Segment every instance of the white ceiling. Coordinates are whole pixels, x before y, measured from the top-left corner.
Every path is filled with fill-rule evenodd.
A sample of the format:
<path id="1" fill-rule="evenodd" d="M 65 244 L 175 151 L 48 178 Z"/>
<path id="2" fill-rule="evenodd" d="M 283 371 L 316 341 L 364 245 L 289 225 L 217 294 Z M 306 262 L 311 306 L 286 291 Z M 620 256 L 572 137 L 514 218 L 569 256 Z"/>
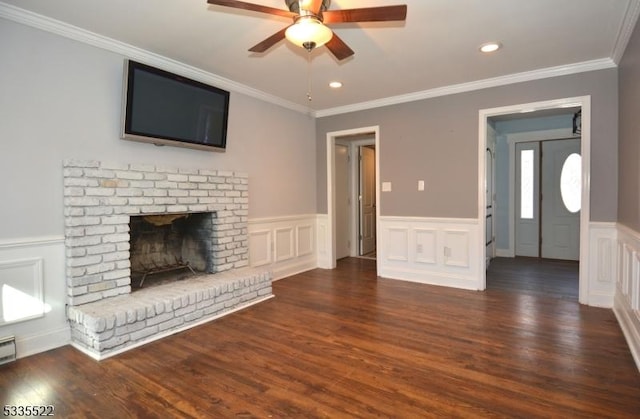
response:
<path id="1" fill-rule="evenodd" d="M 289 24 L 288 19 L 265 14 L 209 5 L 202 0 L 4 0 L 4 17 L 23 14 L 15 6 L 55 20 L 39 26 L 57 25 L 59 21 L 185 64 L 215 75 L 224 85 L 226 80 L 237 89 L 263 93 L 292 108 L 309 109 L 319 115 L 391 101 L 400 101 L 522 80 L 614 66 L 621 57 L 640 10 L 640 0 L 333 0 L 330 9 L 344 9 L 401 4 L 408 4 L 407 21 L 402 23 L 372 23 L 333 25 L 332 29 L 356 52 L 354 56 L 339 63 L 324 47 L 312 51 L 310 67 L 306 51 L 283 40 L 264 54 L 254 54 L 246 50 Z M 477 47 L 488 41 L 500 41 L 505 47 L 497 53 L 486 55 L 480 53 Z M 257 4 L 286 9 L 284 0 L 252 0 Z M 345 86 L 339 90 L 329 89 L 328 81 L 341 80 Z M 310 69 L 312 84 L 312 102 L 306 98 Z M 30 15 L 29 19 L 14 19 L 28 21 L 42 18 Z"/>

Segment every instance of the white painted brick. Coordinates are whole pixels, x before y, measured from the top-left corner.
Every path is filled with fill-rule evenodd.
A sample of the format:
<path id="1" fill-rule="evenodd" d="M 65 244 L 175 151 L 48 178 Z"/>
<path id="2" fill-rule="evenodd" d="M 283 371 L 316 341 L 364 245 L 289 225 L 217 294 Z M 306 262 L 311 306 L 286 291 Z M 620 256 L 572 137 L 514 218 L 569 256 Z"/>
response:
<path id="1" fill-rule="evenodd" d="M 63 176 L 66 178 L 81 178 L 84 174 L 82 169 L 80 168 L 64 168 L 63 171 Z"/>
<path id="2" fill-rule="evenodd" d="M 86 253 L 90 255 L 95 255 L 112 252 L 116 251 L 117 245 L 112 243 L 108 243 L 110 244 L 102 244 L 94 246 L 90 246 L 86 247 Z"/>
<path id="3" fill-rule="evenodd" d="M 134 188 L 142 189 L 149 188 L 153 188 L 155 184 L 155 181 L 149 180 L 133 180 L 129 182 L 129 187 Z"/>
<path id="4" fill-rule="evenodd" d="M 109 272 L 105 272 L 103 275 L 103 280 L 107 280 L 116 279 L 126 278 L 130 277 L 130 270 L 128 269 L 121 269 L 117 270 L 113 270 Z"/>
<path id="5" fill-rule="evenodd" d="M 83 171 L 85 177 L 100 178 L 114 178 L 116 173 L 112 170 L 99 169 L 91 168 L 84 168 Z"/>
<path id="6" fill-rule="evenodd" d="M 177 182 L 169 181 L 155 181 L 154 184 L 155 188 L 164 189 L 174 189 L 178 188 L 178 184 Z"/>
<path id="7" fill-rule="evenodd" d="M 104 169 L 119 170 L 127 170 L 129 169 L 129 165 L 127 163 L 111 162 L 100 162 L 100 167 Z"/>
<path id="8" fill-rule="evenodd" d="M 103 197 L 99 198 L 99 205 L 108 206 L 119 206 L 126 205 L 128 201 L 127 202 L 127 198 L 114 196 L 115 197 Z"/>
<path id="9" fill-rule="evenodd" d="M 129 259 L 129 252 L 113 252 L 111 253 L 107 253 L 103 255 L 103 261 L 106 262 L 116 261 L 127 260 Z"/>
<path id="10" fill-rule="evenodd" d="M 113 188 L 85 188 L 84 193 L 88 196 L 102 196 L 100 197 L 116 195 L 115 194 L 115 189 Z"/>
<path id="11" fill-rule="evenodd" d="M 120 170 L 122 171 L 115 171 L 114 174 L 116 176 L 109 176 L 112 177 L 116 177 L 120 179 L 135 180 L 142 180 L 144 176 L 143 175 L 142 173 L 129 171 L 124 171 Z"/>
<path id="12" fill-rule="evenodd" d="M 114 216 L 103 216 L 101 219 L 102 224 L 105 225 L 126 224 L 130 223 L 129 222 L 129 217 L 127 216 L 121 215 L 118 215 Z"/>
<path id="13" fill-rule="evenodd" d="M 122 197 L 138 197 L 143 195 L 143 190 L 136 187 L 132 187 L 130 188 L 118 188 L 116 191 L 117 196 Z"/>
<path id="14" fill-rule="evenodd" d="M 114 208 L 114 213 L 119 214 L 126 214 L 131 215 L 140 214 L 140 208 L 136 206 L 121 206 L 123 207 L 118 207 Z"/>
<path id="15" fill-rule="evenodd" d="M 171 197 L 184 197 L 188 196 L 189 192 L 185 190 L 181 190 L 173 189 L 175 190 L 170 190 L 168 191 L 168 195 Z"/>
<path id="16" fill-rule="evenodd" d="M 153 327 L 149 327 L 130 333 L 130 337 L 132 341 L 137 341 L 153 335 L 158 333 L 160 329 L 156 326 L 151 326 Z"/>
<path id="17" fill-rule="evenodd" d="M 84 229 L 85 231 L 85 236 L 99 235 L 101 236 L 107 234 L 111 234 L 116 232 L 116 227 L 111 225 L 97 225 L 93 226 L 89 226 Z"/>
<path id="18" fill-rule="evenodd" d="M 81 187 L 65 187 L 64 190 L 64 196 L 69 197 L 80 197 L 84 196 L 85 188 Z"/>
<path id="19" fill-rule="evenodd" d="M 82 206 L 97 206 L 101 204 L 100 198 L 95 197 L 64 197 L 64 204 L 67 206 L 71 206 L 75 207 Z"/>
<path id="20" fill-rule="evenodd" d="M 138 206 L 149 205 L 153 205 L 153 198 L 147 197 L 130 197 L 132 198 L 128 198 L 128 205 L 134 205 Z"/>
<path id="21" fill-rule="evenodd" d="M 116 285 L 114 281 L 101 281 L 101 282 L 94 284 L 88 285 L 87 290 L 87 291 L 91 293 L 103 291 L 111 289 L 116 287 Z"/>
<path id="22" fill-rule="evenodd" d="M 208 181 L 207 176 L 197 175 L 192 175 L 188 176 L 188 182 L 203 183 Z"/>
<path id="23" fill-rule="evenodd" d="M 165 197 L 169 194 L 167 190 L 159 189 L 145 189 L 143 195 L 149 197 Z"/>
<path id="24" fill-rule="evenodd" d="M 102 263 L 94 265 L 88 266 L 86 269 L 85 273 L 88 275 L 92 275 L 101 274 L 112 271 L 115 267 L 115 264 L 111 262 L 107 263 Z"/>
<path id="25" fill-rule="evenodd" d="M 128 242 L 129 240 L 129 234 L 109 234 L 102 236 L 102 242 L 105 243 L 109 243 Z"/>
<path id="26" fill-rule="evenodd" d="M 167 175 L 167 179 L 168 181 L 177 182 L 185 182 L 189 180 L 189 176 L 184 174 L 169 174 Z"/>
<path id="27" fill-rule="evenodd" d="M 161 180 L 165 180 L 167 179 L 167 175 L 163 173 L 144 173 L 144 179 L 147 180 L 152 180 L 156 181 Z"/>
<path id="28" fill-rule="evenodd" d="M 163 331 L 168 330 L 179 327 L 180 326 L 184 323 L 184 319 L 182 318 L 175 318 L 158 325 L 159 331 Z"/>
<path id="29" fill-rule="evenodd" d="M 114 213 L 114 211 L 112 207 L 85 207 L 84 209 L 83 207 L 84 213 L 84 215 L 89 216 L 97 216 L 110 215 Z"/>
<path id="30" fill-rule="evenodd" d="M 167 212 L 166 210 L 166 206 L 158 205 L 151 205 L 147 206 L 142 206 L 141 209 L 142 213 L 148 213 L 146 214 L 153 213 L 163 213 Z"/>
<path id="31" fill-rule="evenodd" d="M 178 171 L 179 173 L 184 174 L 190 175 L 194 175 L 198 174 L 198 170 L 197 169 L 187 168 L 179 168 Z"/>
<path id="32" fill-rule="evenodd" d="M 98 255 L 89 256 L 72 258 L 67 258 L 67 266 L 71 268 L 80 267 L 85 267 L 90 265 L 94 265 L 100 263 L 102 259 L 102 257 Z"/>
<path id="33" fill-rule="evenodd" d="M 185 205 L 173 205 L 171 206 L 167 206 L 167 212 L 170 213 L 175 213 L 186 212 L 188 211 L 188 207 Z"/>

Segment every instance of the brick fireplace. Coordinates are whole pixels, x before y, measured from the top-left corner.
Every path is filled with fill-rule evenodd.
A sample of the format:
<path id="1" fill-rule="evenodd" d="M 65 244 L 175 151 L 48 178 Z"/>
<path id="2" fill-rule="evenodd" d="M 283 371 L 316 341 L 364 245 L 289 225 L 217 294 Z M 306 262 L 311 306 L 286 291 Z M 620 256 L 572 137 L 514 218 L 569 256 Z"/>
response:
<path id="1" fill-rule="evenodd" d="M 67 290 L 73 345 L 97 358 L 132 347 L 263 300 L 271 296 L 271 273 L 248 269 L 248 175 L 238 172 L 195 169 L 177 169 L 147 165 L 68 160 L 64 164 L 64 206 Z M 181 262 L 197 265 L 198 271 L 214 275 L 199 275 L 192 281 L 182 281 L 142 290 L 132 293 L 132 277 L 140 264 L 133 266 L 130 258 L 132 251 L 131 223 L 145 218 L 152 224 L 171 224 L 185 218 L 199 218 L 208 226 L 196 236 L 188 238 L 192 246 L 209 253 L 197 257 L 180 255 Z M 143 264 L 159 267 L 168 259 L 178 259 L 178 256 L 149 256 Z M 171 247 L 166 238 L 158 243 Z M 146 245 L 154 248 L 160 245 Z"/>

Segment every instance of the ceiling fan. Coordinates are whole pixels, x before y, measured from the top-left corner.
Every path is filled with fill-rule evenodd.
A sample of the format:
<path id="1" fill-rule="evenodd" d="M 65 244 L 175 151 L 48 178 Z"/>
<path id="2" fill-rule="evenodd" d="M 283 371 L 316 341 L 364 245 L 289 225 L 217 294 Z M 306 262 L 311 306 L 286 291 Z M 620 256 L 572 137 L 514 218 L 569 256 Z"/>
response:
<path id="1" fill-rule="evenodd" d="M 325 25 L 330 24 L 365 22 L 400 21 L 406 21 L 407 5 L 399 5 L 337 10 L 328 10 L 330 0 L 284 0 L 289 10 L 274 8 L 236 0 L 206 0 L 209 4 L 259 12 L 278 16 L 292 18 L 294 23 L 272 35 L 248 50 L 252 52 L 264 52 L 283 39 L 287 39 L 291 42 L 310 51 L 325 44 L 331 53 L 339 60 L 343 60 L 353 55 L 354 51 L 341 39 Z"/>

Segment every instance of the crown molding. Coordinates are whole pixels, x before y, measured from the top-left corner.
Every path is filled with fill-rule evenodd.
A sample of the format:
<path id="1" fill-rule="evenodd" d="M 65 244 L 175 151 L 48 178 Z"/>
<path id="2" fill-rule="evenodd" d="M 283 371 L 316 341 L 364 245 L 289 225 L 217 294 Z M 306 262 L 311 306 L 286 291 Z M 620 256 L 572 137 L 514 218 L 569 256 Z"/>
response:
<path id="1" fill-rule="evenodd" d="M 613 61 L 619 65 L 640 15 L 640 0 L 629 0 L 625 15 L 621 24 L 616 41 L 613 48 L 611 56 Z"/>
<path id="2" fill-rule="evenodd" d="M 288 109 L 317 118 L 405 103 L 511 84 L 616 67 L 622 56 L 640 14 L 640 0 L 630 0 L 612 54 L 612 58 L 607 58 L 513 74 L 466 83 L 447 86 L 380 99 L 315 111 L 309 108 L 200 69 L 160 55 L 80 28 L 57 20 L 0 2 L 0 17 L 61 36 L 134 59 L 209 84 L 234 92 L 243 94 Z"/>
<path id="3" fill-rule="evenodd" d="M 617 67 L 612 59 L 606 58 L 567 65 L 547 68 L 481 80 L 472 82 L 453 85 L 437 88 L 376 100 L 316 111 L 313 115 L 317 118 L 376 108 L 449 95 L 468 92 L 517 83 L 598 70 L 613 68 Z"/>
<path id="4" fill-rule="evenodd" d="M 86 44 L 164 69 L 233 92 L 239 93 L 298 112 L 306 114 L 310 113 L 309 108 L 300 105 L 220 76 L 160 55 L 83 29 L 63 22 L 4 3 L 0 1 L 0 17 Z"/>

